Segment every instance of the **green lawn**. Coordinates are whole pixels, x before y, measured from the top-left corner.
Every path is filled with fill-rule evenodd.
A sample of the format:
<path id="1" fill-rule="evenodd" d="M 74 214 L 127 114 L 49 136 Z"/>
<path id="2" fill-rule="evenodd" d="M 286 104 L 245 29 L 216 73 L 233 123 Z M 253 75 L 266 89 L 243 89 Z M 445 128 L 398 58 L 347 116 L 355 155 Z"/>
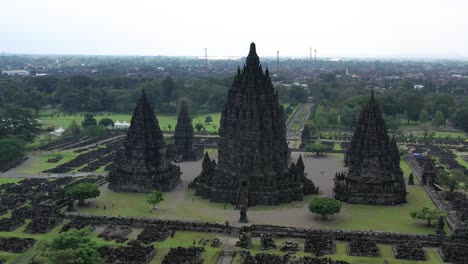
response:
<path id="1" fill-rule="evenodd" d="M 57 167 L 59 165 L 67 162 L 73 159 L 84 152 L 80 153 L 75 153 L 71 150 L 66 150 L 62 151 L 42 152 L 33 153 L 31 158 L 32 162 L 18 169 L 17 173 L 24 174 L 35 174 L 43 172 L 45 170 Z M 55 158 L 59 156 L 63 157 L 59 162 L 55 163 L 51 163 L 47 162 L 48 159 Z"/>
<path id="2" fill-rule="evenodd" d="M 22 178 L 6 178 L 0 177 L 0 185 L 2 184 L 13 183 L 17 183 L 21 181 L 22 180 L 24 179 Z"/>
<path id="3" fill-rule="evenodd" d="M 48 108 L 45 112 L 41 111 L 38 115 L 38 119 L 43 126 L 52 126 L 57 129 L 60 126 L 65 129 L 68 127 L 73 120 L 79 124 L 83 121 L 84 117 L 80 113 L 69 115 L 59 111 L 55 109 L 55 113 L 52 118 L 51 114 L 54 110 Z M 192 116 L 192 122 L 194 126 L 198 123 L 202 123 L 205 128 L 207 132 L 215 132 L 219 129 L 220 113 L 209 113 L 205 114 Z M 165 131 L 174 131 L 177 121 L 178 115 L 174 115 L 158 114 L 156 113 L 159 123 L 161 129 Z M 106 113 L 98 113 L 94 114 L 95 119 L 98 121 L 104 118 L 111 118 L 114 122 L 118 121 L 122 122 L 124 121 L 131 122 L 131 114 L 118 114 L 110 113 L 104 112 Z M 205 124 L 205 116 L 211 116 L 214 121 L 209 124 Z M 168 129 L 170 125 L 171 129 Z"/>
<path id="4" fill-rule="evenodd" d="M 454 150 L 451 151 L 456 155 L 456 160 L 460 165 L 466 167 L 464 168 L 468 168 L 468 162 L 463 159 L 460 153 L 461 152 L 458 152 Z"/>
<path id="5" fill-rule="evenodd" d="M 212 233 L 203 233 L 183 231 L 176 231 L 174 238 L 167 238 L 166 241 L 153 243 L 156 249 L 156 255 L 150 263 L 153 264 L 157 264 L 162 263 L 162 261 L 171 248 L 180 246 L 181 247 L 189 247 L 193 246 L 202 247 L 204 246 L 198 244 L 199 239 L 212 239 L 216 237 L 216 235 Z M 221 248 L 214 248 L 209 246 L 209 244 L 204 247 L 206 251 L 203 253 L 204 264 L 215 264 L 219 254 L 221 252 Z M 194 240 L 197 244 L 193 245 Z"/>
<path id="6" fill-rule="evenodd" d="M 340 151 L 344 149 L 342 147 L 339 141 L 337 144 L 336 142 L 333 146 L 333 150 L 335 150 Z"/>
<path id="7" fill-rule="evenodd" d="M 329 223 L 324 223 L 325 227 L 341 229 L 356 229 L 365 230 L 401 232 L 410 233 L 429 234 L 434 233 L 434 228 L 428 228 L 424 222 L 415 220 L 409 216 L 409 212 L 414 209 L 426 206 L 432 207 L 434 206 L 430 198 L 421 185 L 415 177 L 415 185 L 411 186 L 407 185 L 407 203 L 402 205 L 392 206 L 365 205 L 357 204 L 344 204 L 340 213 L 336 216 L 339 221 L 332 221 Z M 405 176 L 405 182 L 410 172 L 410 169 L 406 161 L 402 160 L 400 164 Z"/>

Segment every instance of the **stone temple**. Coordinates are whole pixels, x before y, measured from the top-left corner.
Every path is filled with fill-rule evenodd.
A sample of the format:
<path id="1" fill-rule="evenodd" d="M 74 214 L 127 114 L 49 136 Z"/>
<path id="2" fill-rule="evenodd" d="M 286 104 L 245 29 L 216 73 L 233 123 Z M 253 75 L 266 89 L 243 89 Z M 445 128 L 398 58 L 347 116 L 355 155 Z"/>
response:
<path id="1" fill-rule="evenodd" d="M 218 158 L 218 165 L 205 155 L 204 165 L 201 173 L 194 181 L 191 186 L 196 189 L 196 194 L 217 202 L 226 202 L 234 204 L 239 208 L 254 205 L 271 205 L 298 200 L 302 200 L 305 194 L 318 192 L 311 180 L 306 178 L 302 157 L 297 161 L 297 165 L 293 163 L 288 169 L 290 154 L 286 140 L 286 132 L 284 112 L 282 107 L 279 103 L 278 95 L 273 88 L 268 69 L 263 70 L 256 52 L 255 44 L 252 43 L 243 70 L 238 69 L 222 112 L 219 132 L 220 136 Z"/>
<path id="2" fill-rule="evenodd" d="M 346 153 L 346 164 L 349 168 L 347 173 L 338 174 L 335 178 L 335 185 L 334 190 L 336 199 L 350 203 L 366 204 L 389 205 L 401 204 L 406 202 L 406 186 L 404 180 L 402 171 L 399 164 L 400 160 L 397 144 L 395 139 L 389 137 L 383 117 L 382 113 L 375 100 L 373 91 L 370 100 L 363 108 L 358 118 L 354 134 L 352 138 L 350 146 Z"/>
<path id="3" fill-rule="evenodd" d="M 109 174 L 109 188 L 114 191 L 133 192 L 151 192 L 152 190 L 169 191 L 173 189 L 180 181 L 181 172 L 179 167 L 166 161 L 166 146 L 163 139 L 163 135 L 152 107 L 151 107 L 144 91 L 134 111 L 129 129 L 124 142 L 124 149 L 117 154 L 112 171 Z"/>
<path id="4" fill-rule="evenodd" d="M 174 136 L 176 152 L 175 161 L 194 161 L 200 159 L 203 155 L 203 149 L 200 147 L 194 147 L 194 132 L 191 119 L 188 113 L 188 108 L 187 104 L 184 100 L 181 105 L 181 108 L 176 126 Z"/>

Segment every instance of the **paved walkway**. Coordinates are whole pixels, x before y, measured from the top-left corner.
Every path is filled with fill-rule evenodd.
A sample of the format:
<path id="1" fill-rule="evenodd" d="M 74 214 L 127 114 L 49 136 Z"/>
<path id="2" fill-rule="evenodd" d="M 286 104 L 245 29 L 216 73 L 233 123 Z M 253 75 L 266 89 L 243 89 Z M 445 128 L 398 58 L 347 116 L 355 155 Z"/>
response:
<path id="1" fill-rule="evenodd" d="M 301 103 L 295 112 L 293 116 L 289 121 L 287 125 L 287 139 L 290 140 L 300 140 L 301 138 L 301 134 L 302 126 L 303 128 L 305 122 L 309 117 L 311 113 L 313 104 L 311 103 Z M 301 116 L 303 111 L 306 111 L 306 116 L 300 125 L 301 129 L 295 131 L 293 128 L 297 121 L 298 120 L 299 120 Z"/>

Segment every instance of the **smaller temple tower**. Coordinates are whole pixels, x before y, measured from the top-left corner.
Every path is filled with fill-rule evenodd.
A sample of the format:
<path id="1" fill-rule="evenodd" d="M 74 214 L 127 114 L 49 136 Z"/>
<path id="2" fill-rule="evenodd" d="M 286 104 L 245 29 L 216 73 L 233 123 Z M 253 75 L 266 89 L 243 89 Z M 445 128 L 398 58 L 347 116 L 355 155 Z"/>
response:
<path id="1" fill-rule="evenodd" d="M 422 184 L 424 185 L 433 186 L 433 184 L 437 183 L 436 172 L 434 162 L 430 156 L 424 158 L 424 162 L 423 171 L 421 176 Z"/>
<path id="2" fill-rule="evenodd" d="M 336 199 L 349 203 L 391 205 L 401 204 L 406 202 L 406 187 L 400 165 L 400 157 L 397 144 L 394 137 L 390 138 L 388 134 L 382 113 L 374 97 L 373 91 L 369 101 L 363 108 L 357 120 L 355 131 L 345 158 L 349 169 L 347 173 L 336 174 L 334 191 Z"/>
<path id="3" fill-rule="evenodd" d="M 194 132 L 191 119 L 188 113 L 188 106 L 186 102 L 182 100 L 181 108 L 175 130 L 174 136 L 176 152 L 177 152 L 175 159 L 177 161 L 194 161 L 200 159 L 203 155 L 203 149 L 199 147 L 194 147 Z"/>
<path id="4" fill-rule="evenodd" d="M 166 146 L 163 139 L 163 135 L 158 123 L 158 121 L 144 91 L 136 106 L 132 117 L 131 124 L 124 142 L 124 149 L 117 153 L 113 169 L 109 174 L 109 189 L 114 191 L 131 192 L 151 192 L 152 190 L 169 191 L 173 189 L 180 181 L 181 172 L 179 167 L 166 161 Z"/>

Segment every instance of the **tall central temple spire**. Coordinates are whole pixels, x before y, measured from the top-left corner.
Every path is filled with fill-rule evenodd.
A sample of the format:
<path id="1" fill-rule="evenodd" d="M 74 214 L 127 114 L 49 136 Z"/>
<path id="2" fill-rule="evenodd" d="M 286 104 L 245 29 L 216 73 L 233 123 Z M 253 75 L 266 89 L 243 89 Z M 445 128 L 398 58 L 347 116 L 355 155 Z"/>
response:
<path id="1" fill-rule="evenodd" d="M 263 71 L 253 42 L 242 71 L 238 70 L 229 93 L 221 115 L 219 151 L 219 161 L 215 169 L 211 168 L 209 173 L 205 171 L 193 182 L 197 194 L 215 201 L 231 202 L 240 206 L 238 207 L 259 204 L 276 204 L 298 200 L 302 200 L 303 195 L 316 191 L 315 185 L 305 177 L 303 165 L 300 170 L 294 166 L 288 167 L 290 156 L 286 139 L 286 129 L 283 109 L 280 105 L 278 96 L 275 92 L 267 69 Z"/>
<path id="2" fill-rule="evenodd" d="M 372 91 L 369 102 L 363 108 L 358 118 L 354 134 L 352 138 L 350 146 L 346 154 L 346 164 L 349 168 L 347 175 L 339 174 L 335 179 L 335 198 L 351 203 L 392 205 L 406 202 L 406 187 L 403 177 L 403 173 L 399 165 L 400 161 L 397 144 L 395 139 L 388 136 L 384 119 L 381 111 L 377 104 Z"/>

